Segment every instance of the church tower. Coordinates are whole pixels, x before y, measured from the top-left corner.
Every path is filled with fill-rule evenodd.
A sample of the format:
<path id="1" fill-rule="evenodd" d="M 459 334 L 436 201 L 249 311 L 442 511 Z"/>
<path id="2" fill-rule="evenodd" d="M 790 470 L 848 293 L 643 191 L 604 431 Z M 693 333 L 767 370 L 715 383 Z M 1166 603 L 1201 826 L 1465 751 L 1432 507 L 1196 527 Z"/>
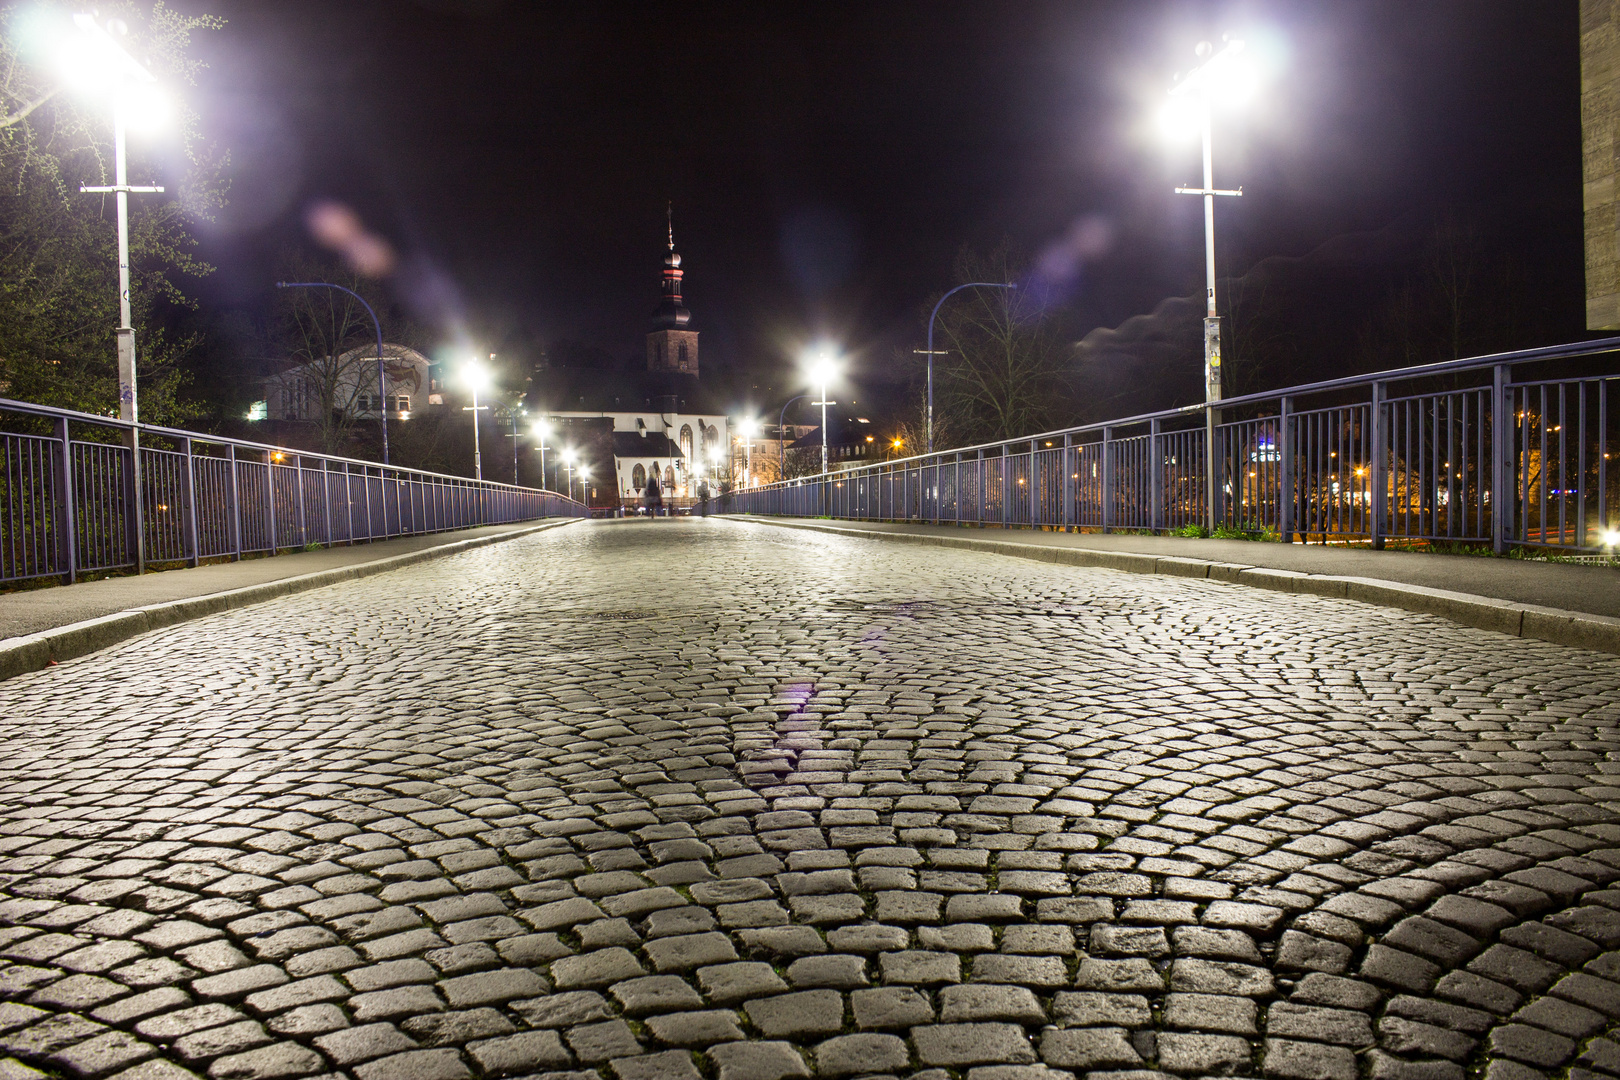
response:
<path id="1" fill-rule="evenodd" d="M 647 334 L 647 368 L 649 372 L 684 374 L 697 378 L 699 371 L 698 348 L 698 332 L 686 328 L 692 315 L 682 302 L 681 285 L 683 274 L 680 255 L 675 252 L 671 220 L 669 227 L 667 251 L 662 278 L 662 298 L 652 317 L 652 331 Z"/>

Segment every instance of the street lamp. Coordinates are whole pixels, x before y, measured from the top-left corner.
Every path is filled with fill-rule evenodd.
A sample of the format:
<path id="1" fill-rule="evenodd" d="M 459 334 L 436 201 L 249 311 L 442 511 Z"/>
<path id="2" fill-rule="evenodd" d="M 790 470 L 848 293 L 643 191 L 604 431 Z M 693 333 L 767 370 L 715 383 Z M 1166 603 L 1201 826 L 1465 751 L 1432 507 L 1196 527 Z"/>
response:
<path id="1" fill-rule="evenodd" d="M 576 452 L 572 447 L 566 448 L 562 451 L 562 456 L 567 474 L 567 495 L 571 500 L 573 496 L 572 489 L 573 465 L 576 459 Z"/>
<path id="2" fill-rule="evenodd" d="M 469 360 L 462 370 L 462 381 L 471 390 L 473 404 L 469 407 L 463 407 L 463 411 L 473 411 L 475 479 L 482 480 L 481 455 L 479 437 L 479 411 L 489 408 L 478 404 L 478 391 L 489 387 L 491 380 L 490 372 L 478 360 Z"/>
<path id="3" fill-rule="evenodd" d="M 590 501 L 588 483 L 590 472 L 589 466 L 585 464 L 581 464 L 578 470 L 578 474 L 581 480 L 581 497 L 580 501 L 588 505 Z"/>
<path id="4" fill-rule="evenodd" d="M 1216 196 L 1239 197 L 1243 189 L 1216 189 L 1213 181 L 1211 109 L 1216 100 L 1240 98 L 1253 88 L 1254 74 L 1243 58 L 1244 42 L 1232 39 L 1217 54 L 1210 43 L 1201 41 L 1194 52 L 1205 61 L 1170 88 L 1171 106 L 1181 109 L 1184 119 L 1196 122 L 1201 131 L 1203 178 L 1202 187 L 1176 187 L 1175 192 L 1203 197 L 1206 253 L 1206 314 L 1204 322 L 1204 378 L 1206 390 L 1206 524 L 1211 530 L 1215 529 L 1220 488 L 1216 465 L 1216 440 L 1219 418 L 1216 406 L 1222 397 L 1220 322 L 1217 309 L 1214 240 L 1214 208 Z"/>
<path id="5" fill-rule="evenodd" d="M 533 435 L 538 439 L 540 444 L 539 449 L 541 456 L 541 477 L 542 489 L 546 489 L 547 479 L 545 464 L 546 438 L 551 434 L 552 429 L 550 424 L 547 420 L 541 419 L 534 424 L 531 430 Z"/>
<path id="6" fill-rule="evenodd" d="M 1013 289 L 1017 288 L 1016 283 L 999 283 L 977 282 L 957 286 L 946 292 L 936 304 L 930 317 L 928 334 L 927 361 L 926 443 L 928 453 L 932 453 L 934 448 L 933 427 L 934 404 L 933 381 L 934 356 L 943 353 L 936 353 L 933 347 L 933 335 L 935 320 L 940 309 L 948 298 L 963 289 L 979 287 Z"/>
<path id="7" fill-rule="evenodd" d="M 114 184 L 97 186 L 81 185 L 81 193 L 115 193 L 119 287 L 119 323 L 115 329 L 119 390 L 119 419 L 134 424 L 139 421 L 134 334 L 132 324 L 128 217 L 129 193 L 163 193 L 163 186 L 132 186 L 127 181 L 126 126 L 131 98 L 138 88 L 155 86 L 156 76 L 132 58 L 90 14 L 75 14 L 73 20 L 81 34 L 64 37 L 58 44 L 56 61 L 66 76 L 89 89 L 103 89 L 111 92 L 114 124 Z M 130 483 L 133 496 L 132 519 L 138 523 L 144 520 L 139 429 L 132 426 L 125 435 L 130 452 Z M 138 526 L 132 530 L 136 573 L 145 572 L 145 529 Z"/>
<path id="8" fill-rule="evenodd" d="M 822 445 L 821 450 L 821 472 L 825 475 L 829 470 L 829 461 L 827 419 L 827 406 L 837 404 L 827 399 L 827 384 L 839 374 L 837 364 L 827 350 L 823 349 L 809 363 L 807 374 L 810 380 L 819 386 L 821 400 L 811 404 L 820 405 L 822 411 L 821 424 Z"/>
<path id="9" fill-rule="evenodd" d="M 740 422 L 739 427 L 745 439 L 745 455 L 744 488 L 752 486 L 751 459 L 751 441 L 753 436 L 759 432 L 759 421 L 754 418 L 747 418 Z"/>

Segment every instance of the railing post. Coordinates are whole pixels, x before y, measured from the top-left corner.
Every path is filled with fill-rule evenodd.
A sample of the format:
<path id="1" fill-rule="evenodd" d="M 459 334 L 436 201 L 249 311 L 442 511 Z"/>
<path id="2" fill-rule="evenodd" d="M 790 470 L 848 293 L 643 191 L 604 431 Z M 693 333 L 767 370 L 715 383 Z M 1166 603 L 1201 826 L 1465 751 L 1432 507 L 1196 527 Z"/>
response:
<path id="1" fill-rule="evenodd" d="M 57 512 L 59 523 L 60 546 L 64 556 L 66 580 L 70 584 L 76 582 L 77 568 L 77 540 L 76 503 L 73 485 L 72 450 L 68 418 L 59 416 L 56 423 L 56 436 L 59 443 L 59 452 L 56 472 L 57 496 Z"/>
<path id="2" fill-rule="evenodd" d="M 1205 406 L 1206 526 L 1212 534 L 1222 518 L 1220 505 L 1224 475 L 1224 460 L 1219 460 L 1217 452 L 1219 413 L 1212 403 Z"/>
<path id="3" fill-rule="evenodd" d="M 1061 458 L 1063 491 L 1063 525 L 1065 529 L 1073 528 L 1076 522 L 1075 503 L 1076 474 L 1078 470 L 1076 454 L 1071 435 L 1065 433 Z"/>
<path id="4" fill-rule="evenodd" d="M 1039 527 L 1038 500 L 1038 439 L 1030 441 L 1029 464 L 1027 470 L 1027 482 L 1029 489 L 1029 515 L 1030 527 L 1034 529 Z"/>
<path id="5" fill-rule="evenodd" d="M 1100 510 L 1101 531 L 1105 534 L 1110 534 L 1113 520 L 1113 466 L 1112 443 L 1113 427 L 1105 426 L 1102 431 L 1103 437 L 1100 450 L 1101 457 Z"/>
<path id="6" fill-rule="evenodd" d="M 1387 449 L 1384 425 L 1384 403 L 1386 388 L 1382 381 L 1373 381 L 1370 408 L 1371 435 L 1368 468 L 1370 488 L 1370 509 L 1369 532 L 1372 549 L 1379 550 L 1384 547 L 1385 515 L 1387 508 Z"/>
<path id="7" fill-rule="evenodd" d="M 188 437 L 181 440 L 184 457 L 184 482 L 182 492 L 182 523 L 186 545 L 185 554 L 188 565 L 197 566 L 200 561 L 197 521 L 195 473 L 195 462 L 192 439 Z"/>
<path id="8" fill-rule="evenodd" d="M 1164 494 L 1163 490 L 1164 468 L 1164 456 L 1162 442 L 1162 421 L 1156 418 L 1150 421 L 1149 435 L 1149 527 L 1151 532 L 1157 533 L 1164 530 Z"/>
<path id="9" fill-rule="evenodd" d="M 1511 474 L 1510 465 L 1513 441 L 1513 419 L 1509 397 L 1510 367 L 1504 363 L 1493 367 L 1492 398 L 1490 491 L 1492 548 L 1496 555 L 1507 554 L 1512 533 L 1512 500 L 1507 492 L 1510 485 L 1517 491 L 1517 477 Z"/>
<path id="10" fill-rule="evenodd" d="M 323 521 L 323 542 L 329 548 L 333 545 L 332 502 L 329 459 L 322 457 L 321 462 L 321 501 Z"/>
<path id="11" fill-rule="evenodd" d="M 1295 504 L 1292 426 L 1293 400 L 1292 396 L 1282 396 L 1281 401 L 1277 440 L 1279 491 L 1278 530 L 1284 543 L 1291 543 L 1294 529 Z"/>
<path id="12" fill-rule="evenodd" d="M 242 557 L 242 534 L 238 466 L 235 444 L 228 444 L 228 468 L 230 512 L 230 526 L 233 561 L 240 561 Z"/>
<path id="13" fill-rule="evenodd" d="M 299 532 L 300 548 L 309 542 L 307 526 L 307 511 L 305 503 L 305 497 L 302 461 L 302 454 L 296 456 L 296 483 L 298 495 L 297 522 Z"/>
<path id="14" fill-rule="evenodd" d="M 126 433 L 125 444 L 130 452 L 130 467 L 126 474 L 125 492 L 126 530 L 134 558 L 136 575 L 144 574 L 146 565 L 144 493 L 142 489 L 141 448 L 139 427 L 131 426 Z"/>
<path id="15" fill-rule="evenodd" d="M 274 453 L 266 450 L 265 455 L 267 486 L 266 512 L 269 532 L 269 553 L 273 558 L 279 550 L 279 538 L 274 489 Z"/>
<path id="16" fill-rule="evenodd" d="M 1012 459 L 1009 453 L 1010 447 L 1004 442 L 1001 447 L 1001 466 L 1000 470 L 1001 478 L 1001 526 L 1005 529 L 1010 527 L 1011 523 L 1012 479 L 1011 475 L 1012 467 Z"/>

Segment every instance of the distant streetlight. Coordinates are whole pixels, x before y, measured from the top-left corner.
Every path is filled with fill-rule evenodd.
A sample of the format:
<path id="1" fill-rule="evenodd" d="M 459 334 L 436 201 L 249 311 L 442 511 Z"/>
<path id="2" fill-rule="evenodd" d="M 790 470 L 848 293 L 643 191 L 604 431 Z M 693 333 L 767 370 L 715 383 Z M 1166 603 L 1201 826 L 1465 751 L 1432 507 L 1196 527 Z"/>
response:
<path id="1" fill-rule="evenodd" d="M 926 447 L 928 453 L 932 453 L 934 448 L 933 424 L 934 408 L 934 383 L 933 374 L 934 356 L 942 354 L 933 349 L 933 338 L 935 319 L 945 301 L 951 296 L 964 289 L 979 287 L 1013 289 L 1017 288 L 1016 283 L 999 283 L 977 282 L 956 286 L 944 294 L 936 304 L 930 317 L 928 334 L 927 363 Z"/>
<path id="2" fill-rule="evenodd" d="M 829 470 L 828 432 L 827 427 L 828 420 L 827 411 L 828 406 L 837 404 L 827 399 L 827 385 L 838 375 L 838 366 L 828 350 L 822 349 L 810 361 L 807 368 L 807 375 L 811 381 L 819 386 L 821 401 L 811 403 L 821 406 L 821 473 L 825 475 Z"/>
<path id="3" fill-rule="evenodd" d="M 1216 196 L 1240 197 L 1243 189 L 1215 189 L 1213 180 L 1211 108 L 1216 100 L 1242 98 L 1252 91 L 1255 73 L 1243 60 L 1244 42 L 1233 39 L 1217 54 L 1210 43 L 1201 41 L 1194 52 L 1205 61 L 1171 87 L 1172 108 L 1179 108 L 1182 119 L 1196 123 L 1201 130 L 1203 178 L 1202 187 L 1176 187 L 1175 193 L 1202 196 L 1204 203 L 1206 258 L 1206 314 L 1204 322 L 1204 371 L 1206 394 L 1206 525 L 1213 530 L 1216 524 L 1219 483 L 1216 461 L 1216 439 L 1219 417 L 1215 406 L 1222 398 L 1220 323 L 1217 307 L 1214 238 L 1214 208 Z"/>
<path id="4" fill-rule="evenodd" d="M 588 504 L 590 500 L 588 482 L 590 475 L 590 470 L 589 466 L 585 464 L 581 464 L 578 470 L 578 474 L 581 481 L 581 501 Z"/>
<path id="5" fill-rule="evenodd" d="M 471 390 L 473 404 L 469 407 L 463 407 L 463 411 L 470 411 L 474 413 L 473 420 L 475 471 L 475 479 L 482 480 L 478 413 L 489 406 L 480 406 L 478 402 L 478 393 L 480 389 L 488 388 L 491 383 L 490 371 L 477 360 L 469 360 L 463 368 L 461 373 L 464 384 Z"/>
<path id="6" fill-rule="evenodd" d="M 552 432 L 551 424 L 545 418 L 536 422 L 531 429 L 532 433 L 540 442 L 539 451 L 541 455 L 541 477 L 542 489 L 546 489 L 547 481 L 547 475 L 545 465 L 546 440 Z"/>
<path id="7" fill-rule="evenodd" d="M 576 459 L 576 452 L 572 447 L 563 449 L 562 455 L 567 475 L 567 494 L 569 498 L 573 497 L 572 483 L 573 477 L 573 466 Z"/>
<path id="8" fill-rule="evenodd" d="M 745 439 L 745 455 L 744 488 L 752 486 L 751 459 L 751 440 L 759 431 L 759 421 L 754 418 L 747 418 L 740 422 L 739 427 Z"/>

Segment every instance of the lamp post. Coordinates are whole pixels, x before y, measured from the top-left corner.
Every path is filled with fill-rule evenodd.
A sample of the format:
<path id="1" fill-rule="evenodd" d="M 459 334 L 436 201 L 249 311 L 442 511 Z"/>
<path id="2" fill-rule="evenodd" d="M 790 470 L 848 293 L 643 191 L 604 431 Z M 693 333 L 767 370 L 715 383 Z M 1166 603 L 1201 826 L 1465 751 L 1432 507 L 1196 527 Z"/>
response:
<path id="1" fill-rule="evenodd" d="M 828 406 L 837 404 L 827 398 L 827 385 L 838 372 L 832 357 L 823 349 L 813 362 L 809 373 L 812 380 L 819 385 L 821 401 L 811 403 L 821 407 L 821 472 L 824 476 L 829 471 L 828 424 L 827 410 Z"/>
<path id="2" fill-rule="evenodd" d="M 785 479 L 785 454 L 786 440 L 784 431 L 785 421 L 785 409 L 794 402 L 810 396 L 802 393 L 787 400 L 779 414 L 779 426 L 778 430 L 779 440 L 779 481 Z"/>
<path id="3" fill-rule="evenodd" d="M 114 126 L 114 184 L 101 186 L 81 185 L 81 193 L 115 193 L 119 303 L 119 322 L 115 330 L 119 388 L 119 418 L 133 425 L 139 422 L 134 334 L 132 323 L 128 221 L 128 197 L 130 193 L 163 193 L 163 186 L 131 186 L 127 179 L 126 137 L 127 99 L 131 82 L 155 84 L 155 76 L 127 53 L 91 14 L 74 14 L 74 23 L 85 36 L 70 54 L 80 77 L 111 82 Z M 133 527 L 130 531 L 137 573 L 145 573 L 145 537 L 139 429 L 132 425 L 125 436 L 130 452 L 129 489 Z"/>
<path id="4" fill-rule="evenodd" d="M 927 452 L 932 453 L 934 448 L 933 427 L 934 405 L 934 383 L 933 374 L 934 356 L 939 354 L 933 349 L 933 336 L 935 320 L 940 309 L 948 298 L 963 289 L 979 287 L 1013 289 L 1017 288 L 1016 283 L 995 283 L 979 282 L 959 285 L 946 292 L 935 305 L 929 321 L 927 354 L 926 446 Z"/>
<path id="5" fill-rule="evenodd" d="M 751 459 L 751 445 L 752 435 L 757 433 L 759 425 L 757 420 L 753 418 L 748 418 L 739 425 L 745 438 L 745 453 L 744 488 L 752 486 Z"/>
<path id="6" fill-rule="evenodd" d="M 1217 310 L 1214 241 L 1214 208 L 1216 196 L 1241 197 L 1242 189 L 1216 189 L 1213 180 L 1211 114 L 1212 96 L 1239 75 L 1236 58 L 1243 52 L 1242 40 L 1232 40 L 1217 54 L 1209 42 L 1198 44 L 1196 55 L 1206 60 L 1170 89 L 1171 96 L 1193 102 L 1201 132 L 1203 183 L 1201 187 L 1176 187 L 1176 193 L 1203 197 L 1206 256 L 1206 315 L 1204 321 L 1204 378 L 1206 390 L 1206 525 L 1211 531 L 1216 527 L 1221 490 L 1216 458 L 1219 413 L 1216 407 L 1222 397 L 1220 321 Z"/>
<path id="7" fill-rule="evenodd" d="M 380 323 L 370 305 L 357 293 L 343 286 L 324 282 L 276 282 L 276 288 L 323 288 L 336 290 L 351 296 L 363 306 L 373 322 L 377 345 L 377 375 L 378 379 L 383 465 L 390 464 L 387 422 L 387 396 L 385 382 L 384 355 Z"/>
<path id="8" fill-rule="evenodd" d="M 545 464 L 546 439 L 550 433 L 551 429 L 549 422 L 543 419 L 536 422 L 531 430 L 534 436 L 538 438 L 540 443 L 539 450 L 541 457 L 541 479 L 542 489 L 546 489 L 547 481 L 547 476 Z"/>
<path id="9" fill-rule="evenodd" d="M 573 471 L 573 464 L 576 458 L 576 452 L 571 448 L 565 448 L 562 453 L 562 457 L 564 462 L 567 475 L 567 495 L 571 500 L 573 497 L 572 485 Z"/>
<path id="10" fill-rule="evenodd" d="M 478 402 L 478 392 L 481 387 L 488 385 L 490 377 L 488 370 L 475 360 L 469 362 L 463 370 L 463 380 L 471 390 L 473 403 L 471 407 L 463 407 L 463 411 L 470 411 L 474 412 L 473 421 L 475 476 L 477 480 L 482 480 L 478 413 L 489 406 L 480 406 Z"/>
<path id="11" fill-rule="evenodd" d="M 588 506 L 590 499 L 588 484 L 590 473 L 590 467 L 586 464 L 581 464 L 578 471 L 581 481 L 581 497 L 580 501 L 584 503 Z"/>

